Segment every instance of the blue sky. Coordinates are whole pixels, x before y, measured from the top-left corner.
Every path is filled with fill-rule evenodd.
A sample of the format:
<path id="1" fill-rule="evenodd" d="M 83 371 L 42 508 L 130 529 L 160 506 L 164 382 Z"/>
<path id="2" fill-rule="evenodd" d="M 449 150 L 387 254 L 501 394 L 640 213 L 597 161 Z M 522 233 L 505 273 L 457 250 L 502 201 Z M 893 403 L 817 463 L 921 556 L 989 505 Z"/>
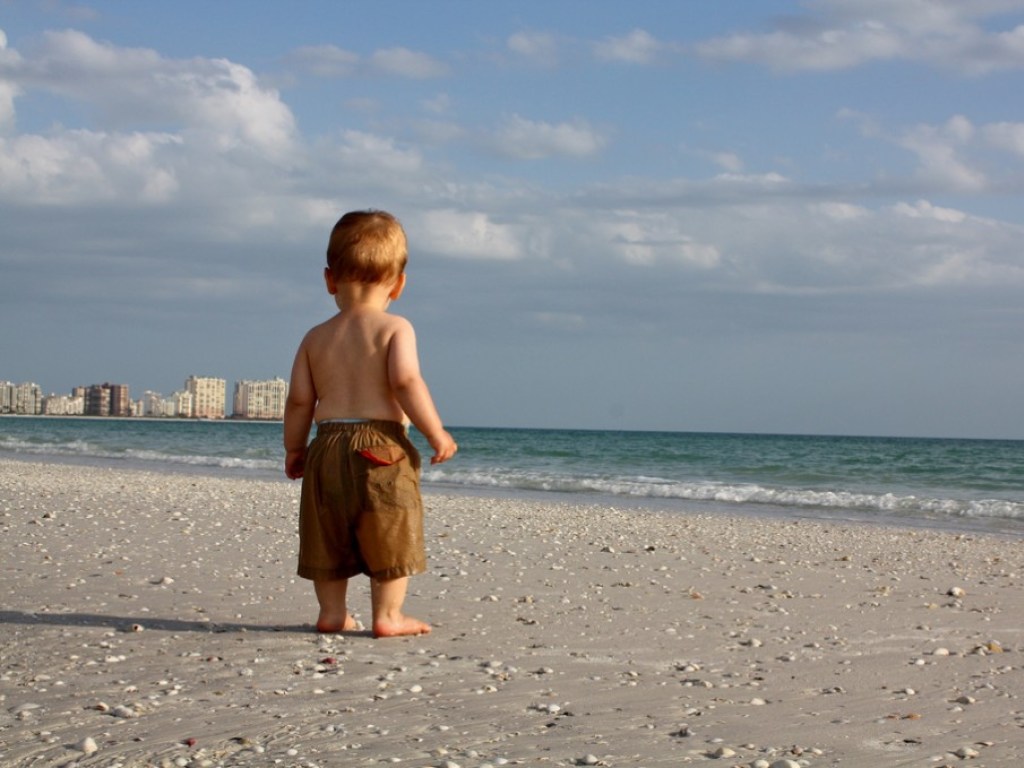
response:
<path id="1" fill-rule="evenodd" d="M 191 374 L 238 379 L 286 376 L 301 334 L 334 310 L 320 280 L 327 235 L 337 216 L 353 208 L 382 207 L 400 216 L 410 239 L 409 289 L 394 309 L 417 327 L 423 367 L 443 415 L 450 425 L 742 431 L 1024 438 L 1024 100 L 1024 0 L 807 0 L 803 2 L 375 2 L 68 3 L 0 1 L 0 328 L 0 379 L 38 382 L 47 393 L 107 380 L 170 394 Z"/>

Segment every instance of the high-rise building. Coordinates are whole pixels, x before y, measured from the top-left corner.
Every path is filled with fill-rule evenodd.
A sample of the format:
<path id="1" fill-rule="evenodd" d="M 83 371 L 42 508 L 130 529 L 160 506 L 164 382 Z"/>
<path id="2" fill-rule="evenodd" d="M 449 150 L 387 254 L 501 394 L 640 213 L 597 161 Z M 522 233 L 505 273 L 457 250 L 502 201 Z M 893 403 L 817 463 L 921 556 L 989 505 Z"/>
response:
<path id="1" fill-rule="evenodd" d="M 72 397 L 82 396 L 84 403 L 84 414 L 90 416 L 106 416 L 127 417 L 132 415 L 129 386 L 121 384 L 102 383 L 84 387 L 76 387 L 72 392 Z"/>
<path id="2" fill-rule="evenodd" d="M 43 398 L 41 389 L 37 384 L 29 382 L 18 384 L 4 380 L 0 385 L 0 413 L 10 413 L 24 415 L 37 415 L 42 413 L 42 404 Z"/>
<path id="3" fill-rule="evenodd" d="M 84 412 L 84 396 L 64 395 L 51 394 L 43 398 L 43 408 L 42 413 L 45 415 L 56 415 L 60 416 L 75 415 L 82 415 Z"/>
<path id="4" fill-rule="evenodd" d="M 278 420 L 283 419 L 289 384 L 280 378 L 269 380 L 241 380 L 236 382 L 233 401 L 233 413 L 235 417 L 247 419 Z"/>
<path id="5" fill-rule="evenodd" d="M 110 405 L 111 399 L 111 392 L 109 386 L 97 384 L 85 387 L 85 397 L 84 414 L 88 416 L 98 416 L 102 417 L 111 415 Z"/>
<path id="6" fill-rule="evenodd" d="M 160 393 L 149 390 L 146 390 L 137 409 L 140 415 L 147 417 L 163 417 L 169 415 L 167 406 L 163 397 Z"/>
<path id="7" fill-rule="evenodd" d="M 193 399 L 191 416 L 195 418 L 216 419 L 224 419 L 225 413 L 226 383 L 224 379 L 205 377 L 190 376 L 185 383 L 186 390 L 191 394 Z"/>
<path id="8" fill-rule="evenodd" d="M 169 397 L 170 405 L 168 415 L 184 418 L 192 417 L 194 410 L 194 397 L 192 393 L 186 390 L 178 390 Z"/>
<path id="9" fill-rule="evenodd" d="M 129 417 L 132 415 L 131 402 L 128 385 L 124 385 L 104 384 L 110 391 L 110 415 L 120 417 Z"/>

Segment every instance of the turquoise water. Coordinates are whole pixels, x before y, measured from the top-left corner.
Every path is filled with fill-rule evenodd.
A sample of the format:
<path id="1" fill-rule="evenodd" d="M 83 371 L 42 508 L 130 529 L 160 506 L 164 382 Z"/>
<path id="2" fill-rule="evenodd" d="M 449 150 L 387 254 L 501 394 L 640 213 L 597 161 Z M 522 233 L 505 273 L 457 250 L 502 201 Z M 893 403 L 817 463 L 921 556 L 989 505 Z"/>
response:
<path id="1" fill-rule="evenodd" d="M 982 528 L 1024 535 L 1024 441 L 520 429 L 452 428 L 461 450 L 453 462 L 423 469 L 427 488 L 498 494 L 544 495 L 557 500 L 574 500 L 708 512 L 759 513 L 804 517 L 862 519 L 964 528 Z M 121 463 L 157 469 L 195 469 L 261 477 L 283 477 L 280 423 L 0 417 L 0 455 L 45 457 Z M 415 432 L 413 436 L 426 455 L 426 445 Z"/>

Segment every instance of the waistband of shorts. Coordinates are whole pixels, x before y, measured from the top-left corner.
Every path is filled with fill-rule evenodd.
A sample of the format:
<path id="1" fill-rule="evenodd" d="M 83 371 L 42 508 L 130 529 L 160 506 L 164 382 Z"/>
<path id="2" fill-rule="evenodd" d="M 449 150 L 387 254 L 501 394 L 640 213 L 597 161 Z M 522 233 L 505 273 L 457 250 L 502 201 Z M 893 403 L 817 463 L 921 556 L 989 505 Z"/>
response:
<path id="1" fill-rule="evenodd" d="M 316 435 L 326 435 L 352 433 L 364 430 L 371 430 L 395 437 L 407 437 L 407 429 L 405 424 L 392 420 L 370 419 L 325 419 L 316 425 Z"/>

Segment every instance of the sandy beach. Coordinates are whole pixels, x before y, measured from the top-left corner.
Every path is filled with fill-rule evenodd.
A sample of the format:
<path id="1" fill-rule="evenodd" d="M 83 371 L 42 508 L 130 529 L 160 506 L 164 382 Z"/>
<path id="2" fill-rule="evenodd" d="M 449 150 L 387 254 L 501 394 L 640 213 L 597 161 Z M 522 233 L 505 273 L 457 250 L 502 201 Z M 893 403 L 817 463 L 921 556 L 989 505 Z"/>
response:
<path id="1" fill-rule="evenodd" d="M 461 766 L 809 766 L 1020 766 L 1024 761 L 1024 564 L 1020 538 L 845 523 L 685 515 L 584 505 L 440 495 L 426 496 L 429 573 L 413 578 L 406 610 L 434 625 L 430 636 L 375 641 L 365 632 L 323 637 L 311 629 L 317 610 L 310 584 L 294 576 L 298 484 L 0 460 L 1 590 L 0 766 Z M 364 578 L 353 583 L 350 610 L 368 622 L 368 588 Z"/>

